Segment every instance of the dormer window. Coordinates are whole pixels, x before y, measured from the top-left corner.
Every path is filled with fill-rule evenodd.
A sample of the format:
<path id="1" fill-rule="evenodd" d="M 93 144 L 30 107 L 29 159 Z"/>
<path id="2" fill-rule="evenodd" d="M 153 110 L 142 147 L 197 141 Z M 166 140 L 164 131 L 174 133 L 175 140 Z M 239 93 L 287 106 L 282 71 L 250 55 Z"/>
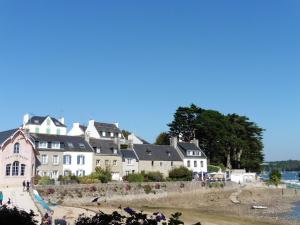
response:
<path id="1" fill-rule="evenodd" d="M 67 144 L 69 148 L 74 148 L 74 147 L 73 143 L 69 142 Z"/>
<path id="2" fill-rule="evenodd" d="M 35 125 L 36 124 L 39 124 L 39 120 L 34 120 Z"/>
<path id="3" fill-rule="evenodd" d="M 97 154 L 101 153 L 101 149 L 100 148 L 96 148 L 96 153 L 99 153 Z"/>
<path id="4" fill-rule="evenodd" d="M 82 149 L 85 149 L 85 145 L 83 143 L 79 143 L 79 147 Z"/>
<path id="5" fill-rule="evenodd" d="M 113 149 L 113 154 L 117 154 L 117 149 Z"/>
<path id="6" fill-rule="evenodd" d="M 171 157 L 171 152 L 167 151 L 168 158 L 169 157 Z"/>
<path id="7" fill-rule="evenodd" d="M 106 137 L 104 136 L 106 136 L 106 132 L 103 131 L 102 134 L 102 136 Z"/>
<path id="8" fill-rule="evenodd" d="M 114 133 L 112 131 L 110 134 L 111 137 L 114 137 Z"/>
<path id="9" fill-rule="evenodd" d="M 52 147 L 50 148 L 55 149 L 60 149 L 60 142 L 53 142 L 51 143 Z"/>
<path id="10" fill-rule="evenodd" d="M 47 148 L 48 143 L 45 141 L 40 141 L 39 144 L 39 148 L 45 148 L 43 149 Z"/>

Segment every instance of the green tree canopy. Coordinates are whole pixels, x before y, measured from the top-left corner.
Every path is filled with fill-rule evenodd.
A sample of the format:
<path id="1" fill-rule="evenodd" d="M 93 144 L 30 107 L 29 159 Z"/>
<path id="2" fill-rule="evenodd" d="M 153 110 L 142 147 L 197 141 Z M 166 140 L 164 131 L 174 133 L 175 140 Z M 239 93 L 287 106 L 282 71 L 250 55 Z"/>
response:
<path id="1" fill-rule="evenodd" d="M 170 137 L 169 133 L 165 132 L 163 132 L 159 134 L 156 139 L 155 144 L 158 145 L 169 145 L 170 143 Z"/>

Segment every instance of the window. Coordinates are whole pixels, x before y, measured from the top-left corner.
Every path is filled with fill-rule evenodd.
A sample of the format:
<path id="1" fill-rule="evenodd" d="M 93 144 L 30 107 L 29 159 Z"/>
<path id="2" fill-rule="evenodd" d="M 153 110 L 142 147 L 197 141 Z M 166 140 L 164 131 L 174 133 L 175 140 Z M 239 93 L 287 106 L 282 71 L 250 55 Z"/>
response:
<path id="1" fill-rule="evenodd" d="M 101 152 L 100 148 L 96 148 L 96 153 L 100 154 Z"/>
<path id="2" fill-rule="evenodd" d="M 117 134 L 120 139 L 122 137 L 121 134 L 121 133 L 119 133 Z"/>
<path id="3" fill-rule="evenodd" d="M 39 127 L 36 127 L 35 129 L 35 133 L 39 133 Z"/>
<path id="4" fill-rule="evenodd" d="M 64 149 L 65 147 L 65 143 L 64 142 L 60 142 L 60 149 Z"/>
<path id="5" fill-rule="evenodd" d="M 53 165 L 58 165 L 59 163 L 59 156 L 57 155 L 53 155 L 52 162 L 53 160 Z"/>
<path id="6" fill-rule="evenodd" d="M 187 167 L 190 167 L 190 160 L 188 160 L 187 163 Z"/>
<path id="7" fill-rule="evenodd" d="M 6 167 L 6 176 L 10 176 L 11 172 L 11 164 L 7 164 Z"/>
<path id="8" fill-rule="evenodd" d="M 113 154 L 117 154 L 118 153 L 117 149 L 114 149 L 113 152 Z"/>
<path id="9" fill-rule="evenodd" d="M 187 151 L 187 155 L 191 156 L 192 155 L 192 151 Z"/>
<path id="10" fill-rule="evenodd" d="M 114 137 L 114 133 L 112 131 L 110 134 L 111 137 Z"/>
<path id="11" fill-rule="evenodd" d="M 203 167 L 203 161 L 200 161 L 201 167 Z"/>
<path id="12" fill-rule="evenodd" d="M 160 167 L 164 166 L 163 165 L 162 161 L 161 163 L 160 161 Z"/>
<path id="13" fill-rule="evenodd" d="M 57 129 L 56 132 L 57 135 L 60 135 L 60 129 Z"/>
<path id="14" fill-rule="evenodd" d="M 116 166 L 117 164 L 117 160 L 113 160 L 113 166 Z"/>
<path id="15" fill-rule="evenodd" d="M 151 165 L 154 166 L 154 161 L 153 162 L 152 160 Z"/>
<path id="16" fill-rule="evenodd" d="M 173 166 L 173 161 L 171 161 L 171 166 Z"/>
<path id="17" fill-rule="evenodd" d="M 85 163 L 85 156 L 81 155 L 78 155 L 77 158 L 77 164 L 80 165 L 84 165 Z"/>
<path id="18" fill-rule="evenodd" d="M 58 172 L 59 171 L 55 170 L 50 173 L 50 177 L 53 179 L 57 179 L 58 177 Z"/>
<path id="19" fill-rule="evenodd" d="M 109 164 L 109 160 L 105 160 L 105 165 L 108 166 Z"/>
<path id="20" fill-rule="evenodd" d="M 40 156 L 42 157 L 41 160 L 42 162 L 40 163 L 44 164 L 48 164 L 48 156 L 44 154 L 45 155 Z"/>
<path id="21" fill-rule="evenodd" d="M 60 142 L 52 142 L 51 144 L 51 148 L 54 149 L 60 149 Z"/>
<path id="22" fill-rule="evenodd" d="M 101 160 L 96 160 L 96 166 L 100 166 L 101 162 Z"/>
<path id="23" fill-rule="evenodd" d="M 127 159 L 127 165 L 132 165 L 132 159 Z"/>
<path id="24" fill-rule="evenodd" d="M 192 155 L 195 155 L 195 151 L 194 152 L 193 150 Z"/>
<path id="25" fill-rule="evenodd" d="M 25 175 L 25 164 L 21 164 L 21 171 L 20 175 L 23 176 Z"/>
<path id="26" fill-rule="evenodd" d="M 103 136 L 104 136 L 105 138 L 106 134 L 103 130 L 102 135 Z"/>
<path id="27" fill-rule="evenodd" d="M 71 165 L 71 158 L 72 160 L 71 155 L 64 155 L 63 158 L 63 164 L 66 165 Z"/>
<path id="28" fill-rule="evenodd" d="M 43 141 L 39 142 L 39 148 L 47 148 L 47 143 L 48 142 Z"/>
<path id="29" fill-rule="evenodd" d="M 47 128 L 46 131 L 47 134 L 50 134 L 50 128 Z"/>
<path id="30" fill-rule="evenodd" d="M 50 125 L 50 121 L 51 122 L 49 117 L 47 120 L 47 125 Z"/>
<path id="31" fill-rule="evenodd" d="M 82 149 L 85 149 L 85 145 L 83 143 L 79 143 L 79 147 Z"/>
<path id="32" fill-rule="evenodd" d="M 129 175 L 130 171 L 125 171 L 126 176 Z"/>
<path id="33" fill-rule="evenodd" d="M 12 176 L 18 176 L 19 174 L 19 163 L 20 162 L 17 161 L 13 162 L 12 171 Z"/>
<path id="34" fill-rule="evenodd" d="M 15 143 L 14 146 L 14 153 L 17 154 L 19 153 L 20 148 L 20 144 L 19 143 Z"/>
<path id="35" fill-rule="evenodd" d="M 197 161 L 194 161 L 194 167 L 197 167 Z"/>
<path id="36" fill-rule="evenodd" d="M 69 142 L 67 144 L 69 148 L 74 148 L 74 147 L 73 143 Z"/>

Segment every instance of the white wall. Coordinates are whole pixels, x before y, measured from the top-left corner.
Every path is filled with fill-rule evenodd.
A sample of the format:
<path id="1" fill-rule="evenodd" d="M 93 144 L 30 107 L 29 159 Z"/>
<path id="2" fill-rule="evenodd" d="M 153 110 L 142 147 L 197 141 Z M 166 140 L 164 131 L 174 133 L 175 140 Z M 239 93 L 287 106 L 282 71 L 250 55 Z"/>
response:
<path id="1" fill-rule="evenodd" d="M 126 174 L 126 171 L 129 171 L 129 173 L 132 173 L 133 169 L 135 172 L 133 173 L 137 173 L 139 172 L 138 167 L 138 161 L 137 163 L 136 159 L 132 158 L 134 159 L 131 159 L 131 164 L 128 164 L 128 161 L 126 157 L 124 163 L 122 160 L 123 176 L 127 175 Z"/>
<path id="2" fill-rule="evenodd" d="M 143 144 L 143 143 L 136 135 L 132 133 L 133 134 L 128 135 L 128 140 L 132 142 L 132 144 Z"/>
<path id="3" fill-rule="evenodd" d="M 41 125 L 32 124 L 28 124 L 24 125 L 24 129 L 29 129 L 29 132 L 32 133 L 36 133 L 36 128 L 39 128 L 39 133 L 43 134 L 47 134 L 47 130 L 49 127 L 50 131 L 50 134 L 52 134 L 56 135 L 57 133 L 57 129 L 61 130 L 60 131 L 60 135 L 66 135 L 67 133 L 67 128 L 65 127 L 60 127 L 55 125 L 50 117 L 48 117 L 47 117 Z M 48 118 L 50 118 L 50 123 L 48 126 L 47 122 Z"/>
<path id="4" fill-rule="evenodd" d="M 94 125 L 95 120 L 94 122 L 94 120 L 90 120 L 87 127 L 86 132 L 87 133 L 88 133 L 90 138 L 93 138 L 100 139 L 100 136 L 97 130 Z"/>
<path id="5" fill-rule="evenodd" d="M 68 165 L 63 164 L 63 171 L 68 170 L 69 170 L 73 173 L 72 174 L 76 175 L 76 171 L 79 170 L 83 170 L 85 171 L 85 175 L 88 175 L 92 173 L 93 161 L 93 153 L 91 152 L 64 152 L 63 155 L 71 155 L 72 158 L 71 163 L 72 164 Z M 78 165 L 77 162 L 77 156 L 79 155 L 84 155 L 85 157 L 85 164 L 83 165 Z M 63 160 L 62 158 L 62 163 L 64 163 Z"/>
<path id="6" fill-rule="evenodd" d="M 242 173 L 244 174 L 238 173 L 232 173 L 230 176 L 231 181 L 238 183 L 248 183 L 255 182 L 256 178 L 256 174 L 254 173 Z"/>
<path id="7" fill-rule="evenodd" d="M 192 157 L 190 158 L 184 158 L 184 166 L 193 171 L 194 172 L 207 172 L 207 159 L 192 158 Z M 194 167 L 194 161 L 197 161 L 197 167 Z M 190 167 L 186 166 L 188 165 L 188 159 L 190 162 Z M 203 161 L 203 167 L 201 167 L 201 161 Z"/>
<path id="8" fill-rule="evenodd" d="M 78 123 L 73 123 L 73 125 L 71 129 L 68 133 L 69 136 L 79 136 L 84 135 L 84 130 L 83 132 L 79 125 L 81 124 Z"/>

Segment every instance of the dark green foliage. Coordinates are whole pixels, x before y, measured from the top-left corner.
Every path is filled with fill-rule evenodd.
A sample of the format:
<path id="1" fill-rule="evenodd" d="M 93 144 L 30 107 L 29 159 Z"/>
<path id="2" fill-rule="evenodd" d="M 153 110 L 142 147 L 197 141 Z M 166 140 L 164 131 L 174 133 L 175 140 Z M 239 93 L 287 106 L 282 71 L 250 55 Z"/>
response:
<path id="1" fill-rule="evenodd" d="M 165 132 L 163 132 L 159 134 L 156 139 L 155 144 L 158 145 L 170 145 L 170 137 L 169 133 Z"/>
<path id="2" fill-rule="evenodd" d="M 3 225 L 36 225 L 38 224 L 34 217 L 35 216 L 33 211 L 29 212 L 31 213 L 26 213 L 28 212 L 21 210 L 16 209 L 18 208 L 9 209 L 4 206 L 5 207 L 0 207 L 0 224 Z"/>
<path id="3" fill-rule="evenodd" d="M 190 141 L 194 138 L 199 139 L 199 144 L 206 154 L 211 164 L 218 165 L 222 164 L 229 168 L 246 168 L 247 171 L 260 172 L 260 165 L 263 161 L 264 156 L 263 151 L 262 134 L 264 130 L 249 120 L 249 118 L 235 114 L 224 115 L 217 111 L 211 110 L 206 110 L 198 107 L 192 104 L 190 107 L 179 107 L 174 115 L 174 120 L 169 124 L 171 136 L 181 136 L 184 141 Z"/>
<path id="4" fill-rule="evenodd" d="M 174 181 L 191 181 L 192 179 L 192 171 L 191 171 L 185 167 L 181 166 L 182 167 L 175 168 L 170 171 L 169 172 L 169 178 Z"/>
<path id="5" fill-rule="evenodd" d="M 91 178 L 100 180 L 102 184 L 103 183 L 106 183 L 112 180 L 112 177 L 111 172 L 109 168 L 103 169 L 100 167 L 96 167 L 94 172 L 90 175 Z"/>
<path id="6" fill-rule="evenodd" d="M 271 171 L 275 169 L 279 170 L 280 171 L 300 171 L 300 160 L 288 160 L 286 161 L 279 161 L 269 162 L 265 165 L 264 165 L 262 169 L 266 171 Z"/>
<path id="7" fill-rule="evenodd" d="M 212 165 L 208 165 L 207 168 L 208 172 L 218 172 L 220 169 L 220 167 Z"/>
<path id="8" fill-rule="evenodd" d="M 161 172 L 157 171 L 155 172 L 153 172 L 143 173 L 144 177 L 144 181 L 147 182 L 159 182 L 164 180 L 163 175 Z"/>
<path id="9" fill-rule="evenodd" d="M 275 169 L 276 170 L 272 170 L 269 175 L 269 184 L 272 184 L 277 186 L 278 185 L 281 183 L 281 173 L 279 171 Z"/>
<path id="10" fill-rule="evenodd" d="M 139 173 L 135 173 L 137 174 L 130 174 L 124 177 L 123 176 L 123 180 L 125 180 L 131 183 L 134 182 L 143 182 L 144 180 L 144 175 Z"/>
<path id="11" fill-rule="evenodd" d="M 128 139 L 128 137 L 131 133 L 130 132 L 126 130 L 123 130 L 121 131 L 123 135 L 125 138 L 126 139 Z"/>

